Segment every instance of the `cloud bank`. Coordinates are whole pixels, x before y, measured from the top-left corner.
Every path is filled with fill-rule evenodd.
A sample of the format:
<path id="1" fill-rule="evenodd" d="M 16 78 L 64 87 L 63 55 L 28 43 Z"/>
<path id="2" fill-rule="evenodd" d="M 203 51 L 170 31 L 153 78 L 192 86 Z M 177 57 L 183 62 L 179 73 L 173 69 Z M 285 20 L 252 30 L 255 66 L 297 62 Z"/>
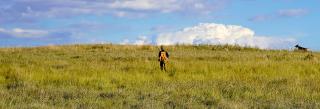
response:
<path id="1" fill-rule="evenodd" d="M 182 30 L 177 32 L 171 33 L 167 33 L 159 34 L 156 40 L 156 44 L 158 45 L 162 45 L 185 44 L 214 44 L 212 45 L 219 44 L 225 44 L 245 46 L 256 47 L 264 49 L 287 49 L 291 47 L 291 45 L 295 43 L 295 39 L 289 38 L 281 38 L 261 36 L 257 36 L 253 30 L 241 26 L 235 25 L 229 25 L 210 23 L 202 23 L 198 25 L 197 26 L 185 28 Z"/>
<path id="2" fill-rule="evenodd" d="M 263 49 L 287 49 L 291 48 L 292 45 L 295 44 L 296 40 L 291 38 L 282 38 L 262 36 L 257 36 L 253 30 L 241 26 L 235 25 L 230 25 L 210 23 L 200 23 L 199 25 L 185 28 L 180 31 L 169 33 L 162 33 L 157 36 L 155 40 L 155 44 L 159 45 L 163 45 L 186 44 L 190 44 L 194 45 L 201 44 L 208 44 L 212 45 L 223 44 L 236 45 L 252 47 L 257 47 Z M 135 42 L 149 42 L 151 41 L 146 41 L 147 38 L 143 38 L 145 40 L 139 40 Z M 139 45 L 143 44 L 144 43 L 139 43 Z"/>
<path id="3" fill-rule="evenodd" d="M 158 13 L 179 13 L 208 14 L 222 8 L 227 5 L 229 0 L 167 0 L 0 0 L 0 22 L 4 23 L 7 22 L 33 22 L 45 18 L 60 18 L 71 17 L 81 15 L 108 15 L 121 17 L 125 17 L 129 16 L 133 17 L 142 16 L 147 14 Z"/>

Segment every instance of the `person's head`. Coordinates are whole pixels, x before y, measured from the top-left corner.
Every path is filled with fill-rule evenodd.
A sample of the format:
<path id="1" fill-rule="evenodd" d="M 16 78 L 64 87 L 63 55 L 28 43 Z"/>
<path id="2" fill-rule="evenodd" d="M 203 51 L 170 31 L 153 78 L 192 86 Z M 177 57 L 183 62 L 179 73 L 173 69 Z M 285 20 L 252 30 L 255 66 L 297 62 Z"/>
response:
<path id="1" fill-rule="evenodd" d="M 164 48 L 161 44 L 160 49 L 162 51 L 164 51 Z"/>

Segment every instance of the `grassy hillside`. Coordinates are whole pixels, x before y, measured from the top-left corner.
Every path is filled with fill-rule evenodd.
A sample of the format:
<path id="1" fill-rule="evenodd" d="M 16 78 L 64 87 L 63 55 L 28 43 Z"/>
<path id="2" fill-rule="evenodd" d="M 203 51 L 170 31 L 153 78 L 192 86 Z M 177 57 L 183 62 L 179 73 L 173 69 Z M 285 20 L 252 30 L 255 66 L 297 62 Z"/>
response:
<path id="1" fill-rule="evenodd" d="M 153 46 L 131 46 L 109 45 L 72 45 L 68 46 L 54 46 L 31 48 L 0 48 L 0 108 L 112 108 L 222 108 L 320 108 L 320 53 L 313 53 L 282 51 L 269 51 L 250 48 L 244 48 L 233 46 L 175 46 L 165 47 L 171 55 L 167 72 L 160 72 L 157 60 L 158 48 Z"/>

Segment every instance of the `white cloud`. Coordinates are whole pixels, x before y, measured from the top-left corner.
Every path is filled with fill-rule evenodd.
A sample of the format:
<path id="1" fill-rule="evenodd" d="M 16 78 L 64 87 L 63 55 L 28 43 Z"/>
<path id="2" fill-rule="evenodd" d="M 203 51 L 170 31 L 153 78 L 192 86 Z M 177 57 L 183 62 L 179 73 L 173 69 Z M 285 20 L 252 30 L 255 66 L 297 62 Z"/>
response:
<path id="1" fill-rule="evenodd" d="M 288 49 L 291 45 L 295 43 L 295 40 L 290 38 L 280 38 L 270 37 L 260 36 L 256 36 L 253 30 L 241 26 L 233 25 L 229 25 L 210 23 L 202 23 L 198 25 L 193 27 L 189 27 L 177 32 L 171 33 L 167 33 L 159 34 L 156 40 L 156 44 L 161 45 L 185 44 L 229 44 L 233 45 L 236 44 L 242 46 L 247 46 L 256 47 L 264 49 Z"/>
<path id="2" fill-rule="evenodd" d="M 126 45 L 130 44 L 130 40 L 129 39 L 125 39 L 121 42 L 119 43 L 122 45 Z"/>
<path id="3" fill-rule="evenodd" d="M 189 44 L 208 43 L 214 43 L 225 42 L 225 40 L 237 39 L 241 38 L 252 37 L 254 36 L 254 32 L 250 29 L 239 26 L 233 25 L 214 24 L 212 23 L 202 23 L 197 26 L 185 28 L 181 31 L 180 31 L 173 33 L 168 33 L 160 34 L 157 39 L 157 44 L 167 45 L 179 43 L 184 44 Z"/>
<path id="4" fill-rule="evenodd" d="M 67 17 L 81 15 L 111 15 L 121 17 L 138 17 L 145 16 L 150 14 L 159 13 L 166 13 L 193 14 L 208 14 L 222 8 L 229 3 L 228 0 L 165 0 L 13 0 L 9 1 L 3 0 L 0 3 L 0 17 L 1 17 L 0 21 L 4 22 L 15 21 L 25 22 L 34 21 L 39 19 L 43 19 L 43 17 Z"/>
<path id="5" fill-rule="evenodd" d="M 150 39 L 146 36 L 140 36 L 134 41 L 130 41 L 129 39 L 125 39 L 121 42 L 119 43 L 122 45 L 129 45 L 127 44 L 131 45 L 129 44 L 138 45 L 148 45 L 152 44 Z"/>
<path id="6" fill-rule="evenodd" d="M 142 10 L 152 10 L 165 12 L 169 12 L 177 10 L 181 8 L 179 4 L 178 5 L 177 0 L 124 0 L 120 1 L 115 1 L 107 6 L 111 7 L 109 8 L 118 9 L 125 9 Z"/>
<path id="7" fill-rule="evenodd" d="M 202 14 L 208 14 L 222 8 L 229 3 L 229 0 L 210 0 L 212 1 L 206 0 L 123 0 L 115 1 L 111 3 L 107 4 L 107 7 L 111 9 L 120 10 L 125 10 L 150 12 L 154 13 L 155 12 L 169 13 L 173 12 L 177 12 L 187 14 L 185 13 Z"/>
<path id="8" fill-rule="evenodd" d="M 138 39 L 133 43 L 136 45 L 146 45 L 151 44 L 151 41 L 145 36 L 142 36 L 138 37 Z"/>
<path id="9" fill-rule="evenodd" d="M 10 30 L 6 29 L 0 28 L 0 32 L 3 33 L 8 34 L 15 37 L 24 38 L 31 38 L 42 37 L 47 35 L 50 33 L 47 31 L 41 30 L 31 29 L 27 29 L 15 28 Z"/>

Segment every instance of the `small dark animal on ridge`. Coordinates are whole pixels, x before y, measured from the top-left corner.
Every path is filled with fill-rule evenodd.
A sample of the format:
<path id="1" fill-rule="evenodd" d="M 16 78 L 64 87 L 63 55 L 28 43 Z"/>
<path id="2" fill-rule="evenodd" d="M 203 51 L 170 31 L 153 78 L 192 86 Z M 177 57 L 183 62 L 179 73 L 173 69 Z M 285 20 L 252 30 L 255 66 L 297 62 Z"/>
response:
<path id="1" fill-rule="evenodd" d="M 299 51 L 308 51 L 308 48 L 302 47 L 297 44 L 296 46 L 295 44 L 296 49 Z"/>

